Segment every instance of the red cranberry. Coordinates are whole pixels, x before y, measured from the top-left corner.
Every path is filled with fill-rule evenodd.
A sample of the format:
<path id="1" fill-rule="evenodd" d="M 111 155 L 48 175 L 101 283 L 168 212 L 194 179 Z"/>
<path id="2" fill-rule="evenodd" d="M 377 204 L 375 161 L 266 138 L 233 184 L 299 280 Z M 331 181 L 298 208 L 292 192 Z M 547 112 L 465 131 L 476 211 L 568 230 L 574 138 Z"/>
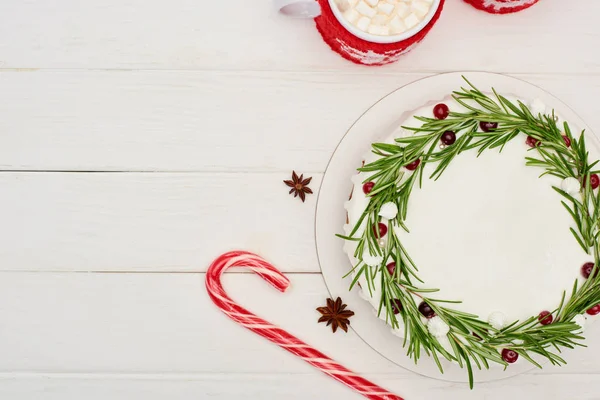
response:
<path id="1" fill-rule="evenodd" d="M 536 147 L 540 145 L 541 143 L 541 141 L 530 136 L 528 136 L 526 142 L 526 144 L 530 147 Z"/>
<path id="2" fill-rule="evenodd" d="M 541 325 L 548 325 L 552 323 L 553 322 L 553 318 L 552 314 L 548 311 L 543 311 L 539 314 L 538 319 Z"/>
<path id="3" fill-rule="evenodd" d="M 442 120 L 447 118 L 449 114 L 449 109 L 447 105 L 442 103 L 440 103 L 435 106 L 433 110 L 433 113 L 436 119 Z"/>
<path id="4" fill-rule="evenodd" d="M 600 185 L 600 178 L 597 174 L 593 174 L 591 175 L 590 176 L 590 182 L 592 189 L 593 190 L 597 189 Z M 586 182 L 584 180 L 583 186 L 585 187 Z"/>
<path id="5" fill-rule="evenodd" d="M 586 262 L 581 268 L 581 272 L 582 276 L 586 279 L 588 279 L 592 273 L 592 272 L 594 268 L 594 263 L 592 262 Z M 597 275 L 598 271 L 596 270 L 593 277 L 591 278 L 593 278 Z"/>
<path id="6" fill-rule="evenodd" d="M 387 234 L 388 228 L 386 224 L 379 222 L 381 223 L 378 223 L 377 227 L 373 226 L 373 230 L 375 235 L 380 235 L 377 237 L 381 238 L 385 236 Z"/>
<path id="7" fill-rule="evenodd" d="M 509 349 L 503 349 L 502 352 L 502 356 L 503 360 L 510 364 L 514 363 L 518 360 L 519 356 L 517 352 L 513 350 Z"/>
<path id="8" fill-rule="evenodd" d="M 455 143 L 456 139 L 456 135 L 454 132 L 450 131 L 446 131 L 441 137 L 441 142 L 446 145 L 451 145 Z"/>
<path id="9" fill-rule="evenodd" d="M 435 316 L 435 312 L 434 311 L 426 302 L 422 302 L 419 306 L 418 309 L 421 314 L 427 318 L 431 318 Z"/>
<path id="10" fill-rule="evenodd" d="M 595 305 L 586 311 L 587 314 L 590 315 L 594 316 L 599 314 L 600 312 L 600 305 Z"/>
<path id="11" fill-rule="evenodd" d="M 498 125 L 498 123 L 493 122 L 489 122 L 481 121 L 479 124 L 481 129 L 485 132 L 489 132 L 494 130 L 497 129 Z"/>
<path id="12" fill-rule="evenodd" d="M 394 262 L 392 262 L 386 265 L 387 269 L 391 277 L 392 276 L 393 276 L 395 272 L 396 268 L 396 263 Z"/>
<path id="13" fill-rule="evenodd" d="M 571 141 L 569 137 L 565 135 L 562 136 L 565 143 L 566 147 L 570 147 L 571 145 Z"/>
<path id="14" fill-rule="evenodd" d="M 375 185 L 375 183 L 373 182 L 368 182 L 363 185 L 363 192 L 368 195 L 373 189 Z"/>
<path id="15" fill-rule="evenodd" d="M 420 159 L 418 159 L 405 166 L 406 169 L 412 171 L 416 170 L 417 168 L 420 164 Z"/>
<path id="16" fill-rule="evenodd" d="M 400 313 L 403 309 L 402 303 L 401 303 L 399 299 L 394 299 L 392 302 L 392 307 L 394 314 L 396 314 Z"/>

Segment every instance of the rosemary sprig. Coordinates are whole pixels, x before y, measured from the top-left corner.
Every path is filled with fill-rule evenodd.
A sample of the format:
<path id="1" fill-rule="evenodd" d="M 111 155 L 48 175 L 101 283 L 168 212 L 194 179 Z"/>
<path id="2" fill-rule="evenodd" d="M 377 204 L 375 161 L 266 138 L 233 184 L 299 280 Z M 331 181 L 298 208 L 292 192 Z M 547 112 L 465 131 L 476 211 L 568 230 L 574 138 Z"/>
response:
<path id="1" fill-rule="evenodd" d="M 553 115 L 534 115 L 526 105 L 518 100 L 515 104 L 492 89 L 492 96 L 483 93 L 463 77 L 468 86 L 454 92 L 452 97 L 465 108 L 465 112 L 451 112 L 446 119 L 441 120 L 425 117 L 416 117 L 422 124 L 418 127 L 402 127 L 413 135 L 395 139 L 394 144 L 374 143 L 372 152 L 380 158 L 358 169 L 369 177 L 365 180 L 377 182 L 370 194 L 370 202 L 348 236 L 339 236 L 358 243 L 354 257 L 361 261 L 349 272 L 353 275 L 352 288 L 363 276 L 371 293 L 378 288 L 381 294 L 379 311 L 395 330 L 403 323 L 406 353 L 417 362 L 424 353 L 432 357 L 442 372 L 441 357 L 467 368 L 471 389 L 473 385 L 473 368 L 489 368 L 490 362 L 508 366 L 500 354 L 501 349 L 510 348 L 533 364 L 542 368 L 532 355 L 547 359 L 550 363 L 559 365 L 566 363 L 558 354 L 562 348 L 572 348 L 581 345 L 580 327 L 573 322 L 573 318 L 600 303 L 600 281 L 596 270 L 600 261 L 600 192 L 596 195 L 591 189 L 590 178 L 598 161 L 590 162 L 583 131 L 576 139 L 567 122 L 559 128 Z M 553 188 L 562 198 L 561 203 L 573 219 L 576 227 L 571 229 L 575 239 L 586 253 L 594 255 L 595 267 L 590 277 L 582 285 L 576 280 L 570 294 L 564 293 L 560 306 L 553 313 L 554 323 L 541 326 L 536 315 L 522 322 L 517 321 L 499 331 L 477 316 L 452 309 L 447 305 L 456 302 L 430 297 L 437 289 L 418 288 L 413 282 L 423 282 L 418 275 L 418 269 L 393 229 L 409 230 L 405 224 L 408 211 L 408 201 L 415 184 L 423 185 L 424 166 L 431 162 L 437 164 L 429 179 L 437 180 L 460 153 L 470 150 L 477 150 L 479 154 L 488 149 L 502 150 L 509 141 L 523 134 L 529 136 L 536 146 L 526 158 L 526 165 L 544 169 L 542 175 L 549 174 L 562 179 L 577 178 L 584 188 L 574 196 L 557 187 Z M 420 302 L 426 302 L 440 319 L 450 326 L 446 344 L 431 335 L 418 309 Z M 394 201 L 398 209 L 397 217 L 387 222 L 388 239 L 384 246 L 379 244 L 378 229 L 372 229 L 382 221 L 379 212 L 383 204 Z M 458 136 L 455 143 L 441 150 L 436 149 L 441 137 L 447 131 L 454 131 Z M 377 267 L 370 267 L 362 261 L 365 254 L 382 256 L 383 262 Z M 479 128 L 480 122 L 495 123 L 496 128 L 483 133 Z M 410 173 L 403 167 L 420 159 L 418 167 Z M 391 275 L 385 265 L 392 260 L 397 264 Z M 398 313 L 396 301 L 402 303 L 402 311 Z"/>

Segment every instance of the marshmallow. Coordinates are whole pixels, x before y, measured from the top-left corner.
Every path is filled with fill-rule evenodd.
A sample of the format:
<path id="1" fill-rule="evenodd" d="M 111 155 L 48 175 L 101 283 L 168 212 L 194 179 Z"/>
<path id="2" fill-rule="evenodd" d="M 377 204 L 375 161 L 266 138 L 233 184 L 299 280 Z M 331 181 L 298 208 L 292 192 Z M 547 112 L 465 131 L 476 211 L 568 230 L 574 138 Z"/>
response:
<path id="1" fill-rule="evenodd" d="M 351 6 L 348 0 L 336 0 L 336 3 L 338 8 L 341 12 L 345 12 L 349 10 L 351 7 Z"/>
<path id="2" fill-rule="evenodd" d="M 351 23 L 351 24 L 355 24 L 356 22 L 361 16 L 355 9 L 349 9 L 343 14 L 347 21 Z"/>
<path id="3" fill-rule="evenodd" d="M 390 22 L 390 29 L 391 33 L 395 34 L 399 34 L 405 32 L 407 29 L 403 21 L 399 16 L 395 16 Z"/>
<path id="4" fill-rule="evenodd" d="M 388 17 L 384 15 L 378 14 L 371 20 L 372 24 L 379 25 L 387 25 L 388 19 Z"/>
<path id="5" fill-rule="evenodd" d="M 401 18 L 404 18 L 408 16 L 410 12 L 410 7 L 404 3 L 398 3 L 395 9 L 395 13 Z"/>
<path id="6" fill-rule="evenodd" d="M 390 35 L 401 34 L 419 25 L 430 12 L 434 0 L 333 0 L 343 15 L 344 19 L 361 30 L 372 34 L 381 36 Z"/>
<path id="7" fill-rule="evenodd" d="M 389 3 L 380 3 L 377 7 L 379 11 L 388 15 L 392 14 L 392 13 L 394 10 L 394 5 Z"/>
<path id="8" fill-rule="evenodd" d="M 415 26 L 420 22 L 419 17 L 416 16 L 415 13 L 413 13 L 408 16 L 409 17 L 404 18 L 404 23 L 408 29 L 409 29 Z"/>
<path id="9" fill-rule="evenodd" d="M 427 15 L 430 9 L 430 5 L 427 3 L 423 1 L 417 1 L 412 4 L 412 9 L 415 14 L 422 19 L 423 18 Z"/>
<path id="10" fill-rule="evenodd" d="M 375 35 L 380 35 L 382 36 L 389 35 L 389 27 L 380 25 L 376 25 L 372 24 L 368 27 L 368 33 Z"/>
<path id="11" fill-rule="evenodd" d="M 361 14 L 367 17 L 372 18 L 377 14 L 376 10 L 372 8 L 363 0 L 364 1 L 361 1 L 356 5 L 355 10 L 359 12 Z"/>
<path id="12" fill-rule="evenodd" d="M 356 26 L 360 29 L 364 31 L 366 31 L 368 28 L 370 24 L 371 20 L 370 18 L 363 16 L 357 21 Z"/>
<path id="13" fill-rule="evenodd" d="M 420 21 L 420 19 L 413 13 L 412 12 L 409 16 L 404 19 L 404 22 L 408 29 L 410 29 L 417 25 Z"/>

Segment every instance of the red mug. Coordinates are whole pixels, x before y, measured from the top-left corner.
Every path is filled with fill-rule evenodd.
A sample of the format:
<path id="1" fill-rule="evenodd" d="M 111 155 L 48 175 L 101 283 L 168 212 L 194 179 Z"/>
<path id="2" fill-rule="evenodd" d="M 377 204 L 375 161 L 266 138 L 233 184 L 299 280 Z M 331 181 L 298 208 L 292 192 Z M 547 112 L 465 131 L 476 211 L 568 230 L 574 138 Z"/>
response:
<path id="1" fill-rule="evenodd" d="M 431 7 L 426 15 L 415 25 L 401 34 L 385 35 L 376 35 L 360 29 L 348 21 L 338 7 L 335 0 L 275 0 L 276 7 L 282 13 L 294 17 L 314 18 L 318 30 L 326 43 L 335 51 L 345 58 L 353 62 L 364 65 L 377 66 L 388 64 L 397 61 L 403 55 L 415 47 L 426 36 L 437 21 L 442 11 L 445 0 L 431 0 Z"/>
<path id="2" fill-rule="evenodd" d="M 499 14 L 503 14 L 512 13 L 524 10 L 536 4 L 539 0 L 463 0 L 466 2 L 479 9 L 490 13 Z"/>

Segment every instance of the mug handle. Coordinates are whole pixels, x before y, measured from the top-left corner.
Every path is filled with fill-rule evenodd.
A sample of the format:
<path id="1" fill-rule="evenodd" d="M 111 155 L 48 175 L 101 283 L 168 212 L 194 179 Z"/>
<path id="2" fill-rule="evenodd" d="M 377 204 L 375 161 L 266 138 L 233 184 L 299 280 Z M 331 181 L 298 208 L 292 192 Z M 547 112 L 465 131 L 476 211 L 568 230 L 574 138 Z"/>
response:
<path id="1" fill-rule="evenodd" d="M 274 0 L 275 6 L 278 11 L 285 15 L 295 18 L 315 18 L 321 14 L 321 9 L 319 3 L 315 0 Z"/>

